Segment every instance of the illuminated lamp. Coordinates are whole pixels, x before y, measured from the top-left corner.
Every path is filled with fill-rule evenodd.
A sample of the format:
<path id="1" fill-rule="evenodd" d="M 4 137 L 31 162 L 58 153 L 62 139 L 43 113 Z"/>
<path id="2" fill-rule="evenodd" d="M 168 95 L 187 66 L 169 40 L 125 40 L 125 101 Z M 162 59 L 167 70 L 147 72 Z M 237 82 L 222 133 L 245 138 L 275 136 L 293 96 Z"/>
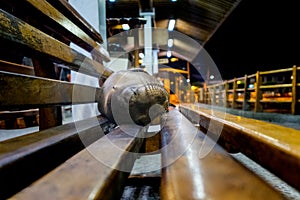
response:
<path id="1" fill-rule="evenodd" d="M 174 19 L 170 19 L 169 22 L 168 27 L 168 31 L 173 31 L 175 27 L 176 20 Z"/>

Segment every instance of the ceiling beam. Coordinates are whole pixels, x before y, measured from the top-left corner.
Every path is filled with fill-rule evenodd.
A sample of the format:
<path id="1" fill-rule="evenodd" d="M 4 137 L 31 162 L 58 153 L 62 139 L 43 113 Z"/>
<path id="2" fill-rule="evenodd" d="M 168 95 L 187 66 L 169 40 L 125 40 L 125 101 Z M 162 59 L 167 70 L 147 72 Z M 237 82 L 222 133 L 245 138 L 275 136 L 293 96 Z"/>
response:
<path id="1" fill-rule="evenodd" d="M 153 12 L 153 1 L 151 0 L 139 0 L 139 4 L 140 12 Z"/>

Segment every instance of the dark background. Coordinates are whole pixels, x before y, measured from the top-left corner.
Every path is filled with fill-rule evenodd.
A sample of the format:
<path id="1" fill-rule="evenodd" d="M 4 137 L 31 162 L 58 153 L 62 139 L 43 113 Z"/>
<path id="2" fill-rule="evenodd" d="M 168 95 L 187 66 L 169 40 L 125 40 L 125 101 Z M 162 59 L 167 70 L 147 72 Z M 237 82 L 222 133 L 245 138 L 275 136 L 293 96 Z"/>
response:
<path id="1" fill-rule="evenodd" d="M 295 65 L 300 65 L 300 10 L 299 1 L 295 0 L 242 0 L 236 8 L 232 12 L 211 38 L 204 46 L 204 47 L 213 59 L 219 69 L 223 79 L 231 79 L 235 77 L 240 77 L 246 74 L 253 74 L 257 71 L 263 71 L 276 69 L 289 68 Z"/>

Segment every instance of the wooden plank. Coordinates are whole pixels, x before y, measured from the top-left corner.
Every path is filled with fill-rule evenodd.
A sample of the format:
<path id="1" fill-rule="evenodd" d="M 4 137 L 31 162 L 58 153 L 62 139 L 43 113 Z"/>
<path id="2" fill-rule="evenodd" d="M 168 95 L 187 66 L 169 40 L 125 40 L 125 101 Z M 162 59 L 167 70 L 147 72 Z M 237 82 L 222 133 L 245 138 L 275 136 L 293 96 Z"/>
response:
<path id="1" fill-rule="evenodd" d="M 33 117 L 31 116 L 35 117 L 39 113 L 38 109 L 32 109 L 28 110 L 14 111 L 0 111 L 0 120 L 9 120 L 14 119 L 20 117 Z"/>
<path id="2" fill-rule="evenodd" d="M 262 79 L 262 75 L 261 77 L 260 72 L 257 72 L 256 75 L 255 93 L 256 93 L 255 99 L 254 112 L 261 112 L 263 109 L 263 107 L 261 103 L 260 104 L 260 100 L 262 99 L 262 92 L 260 88 L 261 87 Z"/>
<path id="3" fill-rule="evenodd" d="M 142 145 L 144 139 L 136 137 L 140 130 L 133 129 L 131 134 L 127 134 L 118 128 L 116 129 L 92 144 L 87 148 L 78 153 L 61 165 L 31 185 L 12 197 L 12 199 L 119 199 L 122 193 L 125 179 L 127 179 L 129 172 L 122 169 L 132 169 L 137 153 Z"/>
<path id="4" fill-rule="evenodd" d="M 32 66 L 21 65 L 19 64 L 9 62 L 1 60 L 0 61 L 0 69 L 1 71 L 5 71 L 9 72 L 25 74 L 30 75 L 34 75 L 34 70 Z"/>
<path id="5" fill-rule="evenodd" d="M 221 126 L 223 127 L 220 138 L 218 141 L 223 146 L 230 150 L 242 152 L 243 153 L 261 165 L 272 172 L 292 186 L 299 190 L 300 188 L 300 176 L 299 172 L 300 168 L 300 131 L 295 129 L 289 128 L 274 124 L 252 119 L 236 116 L 226 113 L 220 111 L 212 110 L 199 106 L 187 105 L 183 105 L 179 108 L 187 117 L 192 116 L 189 112 L 194 113 L 200 118 L 200 127 L 206 133 L 209 127 L 217 126 Z"/>
<path id="6" fill-rule="evenodd" d="M 44 0 L 24 0 L 29 3 L 44 14 L 45 15 L 52 19 L 66 29 L 75 36 L 77 37 L 86 43 L 90 45 L 90 50 L 98 46 L 96 42 L 92 39 L 82 30 L 77 26 L 69 19 L 62 14 L 46 1 Z M 19 3 L 20 0 L 18 0 Z"/>
<path id="7" fill-rule="evenodd" d="M 75 24 L 72 21 L 72 20 L 66 17 L 60 12 L 57 10 L 49 3 L 45 0 L 24 0 L 27 2 L 37 9 L 43 14 L 47 17 L 53 20 L 62 27 L 65 29 L 61 30 L 62 29 L 56 26 L 52 29 L 55 31 L 64 31 L 63 35 L 68 38 L 74 43 L 85 49 L 89 52 L 93 53 L 94 57 L 97 57 L 97 59 L 100 63 L 103 59 L 106 62 L 110 61 L 109 57 L 105 56 L 105 55 L 100 53 L 98 49 L 100 49 L 101 48 L 98 43 L 91 38 L 87 33 L 88 33 L 92 32 L 86 28 L 83 30 Z M 77 12 L 72 14 L 76 16 L 77 17 L 79 17 L 79 14 Z M 16 0 L 16 5 L 20 4 L 20 0 L 18 0 L 17 2 Z M 77 23 L 80 20 L 76 20 Z M 101 43 L 103 42 L 101 37 Z M 96 38 L 99 40 L 99 37 Z M 69 8 L 70 10 L 70 5 Z"/>
<path id="8" fill-rule="evenodd" d="M 270 89 L 281 88 L 285 88 L 292 87 L 292 84 L 275 84 L 273 85 L 262 85 L 261 84 L 260 89 Z"/>
<path id="9" fill-rule="evenodd" d="M 53 106 L 51 107 L 43 108 L 39 107 L 39 130 L 43 130 L 49 128 L 62 125 L 62 111 L 61 106 Z M 57 74 L 56 76 L 54 64 L 49 58 L 43 56 L 37 57 L 35 55 L 32 57 L 32 61 L 36 77 L 37 76 L 52 79 L 58 79 Z M 15 98 L 20 98 L 20 96 L 15 96 Z M 54 91 L 54 93 L 52 94 L 58 93 Z M 19 90 L 15 88 L 14 90 Z"/>
<path id="10" fill-rule="evenodd" d="M 99 95 L 101 89 L 99 88 L 82 85 L 75 84 L 63 81 L 54 80 L 12 73 L 0 71 L 1 94 L 0 97 L 0 109 L 4 110 L 11 109 L 18 109 L 16 108 L 24 109 L 31 108 L 46 107 L 56 105 L 78 104 L 85 103 L 92 103 L 97 102 Z"/>
<path id="11" fill-rule="evenodd" d="M 68 65 L 69 65 L 71 69 L 77 71 L 98 77 L 100 76 L 106 78 L 113 72 L 111 70 L 106 68 L 101 64 L 95 61 L 72 49 L 65 44 L 51 37 L 21 20 L 6 12 L 0 9 L 0 37 L 4 39 L 18 44 L 19 45 L 23 46 L 27 49 L 31 49 L 41 53 L 49 56 L 59 62 L 63 62 Z"/>
<path id="12" fill-rule="evenodd" d="M 235 78 L 233 82 L 233 95 L 232 93 L 233 96 L 231 108 L 234 109 L 237 107 L 236 101 L 238 97 L 237 90 L 238 85 L 237 84 L 237 79 Z"/>
<path id="13" fill-rule="evenodd" d="M 261 75 L 265 75 L 270 74 L 279 73 L 288 72 L 292 71 L 292 68 L 288 68 L 286 69 L 281 69 L 266 71 L 260 72 Z"/>
<path id="14" fill-rule="evenodd" d="M 280 98 L 276 98 L 272 99 L 266 99 L 260 100 L 260 103 L 292 103 L 292 99 L 288 100 L 286 99 L 280 100 Z"/>
<path id="15" fill-rule="evenodd" d="M 293 66 L 292 77 L 293 77 L 292 82 L 292 99 L 291 110 L 291 114 L 296 115 L 294 114 L 299 114 L 299 104 L 297 100 L 298 100 L 299 95 L 299 91 L 297 83 L 299 75 L 298 74 L 297 66 L 295 65 Z"/>
<path id="16" fill-rule="evenodd" d="M 196 128 L 184 117 L 177 110 L 171 110 L 165 125 L 161 132 L 162 138 L 162 163 L 165 167 L 162 171 L 161 194 L 161 199 L 165 200 L 168 199 L 176 200 L 187 199 L 220 199 L 224 200 L 231 199 L 284 199 L 281 195 L 262 180 L 238 163 L 232 158 L 219 146 L 215 145 L 211 151 L 204 157 L 199 157 L 201 149 L 209 148 L 209 143 L 204 143 L 204 134 Z"/>
<path id="17" fill-rule="evenodd" d="M 103 43 L 103 39 L 101 35 L 98 33 L 99 32 L 92 27 L 76 10 L 65 0 L 47 0 L 47 2 L 48 2 L 57 9 L 65 16 L 69 19 L 75 24 L 83 30 L 94 40 L 101 44 Z"/>
<path id="18" fill-rule="evenodd" d="M 97 118 L 92 118 L 60 126 L 46 130 L 22 136 L 1 142 L 0 143 L 0 193 L 1 199 L 9 197 L 54 168 L 79 151 L 104 135 L 99 126 L 106 124 L 107 120 L 103 118 Z"/>
<path id="19" fill-rule="evenodd" d="M 245 75 L 244 78 L 244 86 L 243 91 L 244 89 L 243 93 L 244 91 L 244 96 L 242 109 L 244 110 L 248 110 L 249 108 L 248 100 L 250 99 L 250 94 L 248 90 L 248 88 L 249 80 L 247 75 Z"/>

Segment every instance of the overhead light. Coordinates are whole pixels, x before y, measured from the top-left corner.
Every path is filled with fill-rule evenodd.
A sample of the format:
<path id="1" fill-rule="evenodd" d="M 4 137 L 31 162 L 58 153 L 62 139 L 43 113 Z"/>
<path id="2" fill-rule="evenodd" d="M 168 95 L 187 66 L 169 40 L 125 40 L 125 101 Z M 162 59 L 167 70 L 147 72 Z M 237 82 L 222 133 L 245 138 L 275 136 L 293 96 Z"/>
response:
<path id="1" fill-rule="evenodd" d="M 128 24 L 122 24 L 123 31 L 124 30 L 129 30 L 130 28 Z"/>
<path id="2" fill-rule="evenodd" d="M 173 45 L 173 41 L 174 43 L 173 39 L 168 39 L 168 43 L 167 41 L 168 45 L 169 48 L 170 46 L 170 49 Z"/>
<path id="3" fill-rule="evenodd" d="M 171 0 L 171 2 L 176 2 L 178 0 Z"/>
<path id="4" fill-rule="evenodd" d="M 177 60 L 179 59 L 174 57 L 169 60 L 172 62 L 174 62 L 179 61 Z"/>
<path id="5" fill-rule="evenodd" d="M 139 53 L 139 57 L 143 59 L 144 57 L 144 53 Z"/>
<path id="6" fill-rule="evenodd" d="M 109 2 L 115 2 L 117 0 L 109 0 Z"/>
<path id="7" fill-rule="evenodd" d="M 167 56 L 169 59 L 172 55 L 171 51 L 167 51 Z"/>
<path id="8" fill-rule="evenodd" d="M 169 31 L 173 31 L 174 29 L 176 20 L 175 19 L 171 19 L 169 20 L 168 29 Z"/>
<path id="9" fill-rule="evenodd" d="M 254 89 L 254 84 L 249 84 L 249 86 L 248 87 L 252 89 L 253 87 Z"/>

